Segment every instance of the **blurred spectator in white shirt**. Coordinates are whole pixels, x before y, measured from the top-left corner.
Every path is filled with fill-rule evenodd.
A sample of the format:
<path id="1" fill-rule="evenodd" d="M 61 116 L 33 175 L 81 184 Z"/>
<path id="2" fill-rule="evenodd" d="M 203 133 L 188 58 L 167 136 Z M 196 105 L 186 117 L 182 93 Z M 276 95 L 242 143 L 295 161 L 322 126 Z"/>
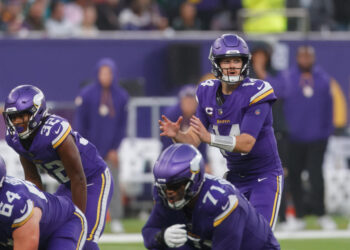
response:
<path id="1" fill-rule="evenodd" d="M 78 35 L 82 37 L 97 37 L 99 31 L 96 25 L 97 14 L 96 7 L 93 5 L 89 5 L 84 8 L 84 16 L 82 24 L 79 30 Z"/>
<path id="2" fill-rule="evenodd" d="M 168 22 L 167 18 L 161 16 L 158 9 L 156 4 L 154 4 L 152 0 L 131 0 L 129 7 L 121 11 L 119 19 L 120 28 L 123 30 L 155 30 L 153 29 L 163 30 L 168 27 Z"/>
<path id="3" fill-rule="evenodd" d="M 73 35 L 77 32 L 75 28 L 68 20 L 64 18 L 64 3 L 58 0 L 55 0 L 51 2 L 50 7 L 50 11 L 51 15 L 50 17 L 46 22 L 45 27 L 46 25 L 46 30 L 50 38 L 51 37 L 68 37 Z"/>

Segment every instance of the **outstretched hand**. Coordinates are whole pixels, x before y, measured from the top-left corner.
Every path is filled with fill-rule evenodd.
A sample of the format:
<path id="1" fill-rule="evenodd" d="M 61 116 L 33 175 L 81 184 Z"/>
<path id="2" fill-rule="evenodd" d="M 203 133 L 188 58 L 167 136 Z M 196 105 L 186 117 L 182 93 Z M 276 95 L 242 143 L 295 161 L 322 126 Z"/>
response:
<path id="1" fill-rule="evenodd" d="M 162 115 L 162 120 L 159 120 L 160 130 L 163 132 L 159 135 L 162 136 L 167 136 L 171 138 L 175 138 L 178 133 L 180 129 L 181 121 L 182 123 L 183 118 L 181 115 L 176 122 L 173 122 L 170 120 L 164 115 Z"/>
<path id="2" fill-rule="evenodd" d="M 194 132 L 200 139 L 203 142 L 210 144 L 211 140 L 211 136 L 210 134 L 202 123 L 200 119 L 194 115 L 193 115 L 190 120 L 190 124 Z"/>

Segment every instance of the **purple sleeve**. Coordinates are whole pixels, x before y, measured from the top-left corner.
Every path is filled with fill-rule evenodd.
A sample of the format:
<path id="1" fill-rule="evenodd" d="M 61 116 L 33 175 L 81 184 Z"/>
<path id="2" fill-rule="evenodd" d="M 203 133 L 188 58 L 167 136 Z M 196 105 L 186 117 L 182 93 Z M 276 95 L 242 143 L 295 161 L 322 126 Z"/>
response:
<path id="1" fill-rule="evenodd" d="M 75 113 L 74 120 L 73 125 L 74 123 L 74 129 L 80 133 L 83 137 L 87 137 L 89 128 L 88 127 L 90 123 L 88 118 L 90 114 L 91 110 L 89 107 L 87 99 L 82 96 L 84 95 L 79 95 L 76 99 L 76 103 L 78 103 Z"/>
<path id="2" fill-rule="evenodd" d="M 120 116 L 118 120 L 118 124 L 116 133 L 115 133 L 113 142 L 114 142 L 113 148 L 116 149 L 118 149 L 120 145 L 122 140 L 126 137 L 126 129 L 128 112 L 127 107 L 128 97 L 125 97 L 125 98 L 121 106 L 122 106 L 120 110 Z"/>
<path id="3" fill-rule="evenodd" d="M 326 105 L 325 105 L 327 110 L 325 111 L 326 115 L 327 113 L 325 121 L 326 123 L 326 133 L 329 137 L 333 132 L 334 131 L 333 116 L 333 98 L 331 94 L 331 90 L 329 89 L 328 88 L 329 92 L 327 93 L 329 93 L 325 99 L 326 99 Z"/>
<path id="4" fill-rule="evenodd" d="M 231 213 L 219 226 L 215 227 L 212 240 L 212 250 L 226 249 L 229 250 L 238 250 L 240 249 L 243 236 L 243 231 L 245 228 L 245 218 L 246 216 L 244 211 L 243 211 L 238 207 Z"/>
<path id="5" fill-rule="evenodd" d="M 151 213 L 151 214 L 142 230 L 142 235 L 144 240 L 144 244 L 147 249 L 162 249 L 165 247 L 164 246 L 159 239 L 163 229 L 166 228 L 165 222 L 168 220 L 160 204 L 156 203 Z"/>
<path id="6" fill-rule="evenodd" d="M 255 138 L 257 138 L 269 112 L 271 112 L 271 104 L 267 102 L 263 102 L 265 103 L 260 103 L 252 106 L 248 108 L 244 115 L 241 126 L 241 134 L 246 133 L 254 137 Z"/>
<path id="7" fill-rule="evenodd" d="M 199 104 L 196 111 L 196 116 L 200 119 L 206 129 L 207 128 L 209 127 L 209 122 L 207 118 L 207 116 L 203 108 L 199 107 L 201 106 Z"/>

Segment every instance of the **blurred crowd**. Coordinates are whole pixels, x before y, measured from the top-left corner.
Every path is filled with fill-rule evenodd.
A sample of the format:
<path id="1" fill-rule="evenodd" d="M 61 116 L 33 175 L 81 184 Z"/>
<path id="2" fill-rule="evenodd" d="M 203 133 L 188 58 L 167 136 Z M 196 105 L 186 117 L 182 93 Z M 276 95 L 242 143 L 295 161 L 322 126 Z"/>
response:
<path id="1" fill-rule="evenodd" d="M 350 8 L 350 1 L 342 0 L 0 0 L 0 30 L 5 36 L 18 35 L 24 36 L 32 31 L 40 31 L 50 37 L 68 37 L 72 36 L 91 37 L 96 37 L 99 31 L 132 30 L 240 30 L 248 32 L 255 30 L 249 30 L 251 26 L 259 32 L 282 32 L 298 29 L 298 20 L 286 17 L 283 12 L 271 14 L 268 10 L 275 9 L 284 10 L 288 8 L 301 8 L 307 10 L 309 17 L 309 29 L 314 31 L 333 30 L 350 30 L 350 16 L 347 12 Z M 244 19 L 246 23 L 241 23 L 238 17 L 242 10 L 248 11 Z M 264 13 L 252 17 L 250 13 Z"/>

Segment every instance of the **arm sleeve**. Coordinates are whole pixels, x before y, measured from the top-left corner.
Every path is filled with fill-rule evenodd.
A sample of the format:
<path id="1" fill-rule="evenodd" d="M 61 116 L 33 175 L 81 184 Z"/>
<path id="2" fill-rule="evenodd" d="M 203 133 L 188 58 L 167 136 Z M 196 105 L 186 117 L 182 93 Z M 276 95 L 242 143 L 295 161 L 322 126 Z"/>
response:
<path id="1" fill-rule="evenodd" d="M 20 201 L 16 203 L 16 208 L 14 212 L 13 213 L 17 215 L 17 216 L 16 220 L 15 218 L 11 226 L 13 230 L 23 225 L 32 217 L 34 209 L 34 204 L 31 200 L 27 199 L 28 200 L 21 199 Z"/>
<path id="2" fill-rule="evenodd" d="M 250 106 L 244 115 L 242 122 L 241 129 L 241 134 L 246 133 L 256 138 L 260 132 L 261 129 L 267 117 L 271 110 L 271 103 L 267 102 L 262 102 L 264 103 L 259 103 L 255 105 Z"/>
<path id="3" fill-rule="evenodd" d="M 218 250 L 222 249 L 233 250 L 240 250 L 243 235 L 243 231 L 245 227 L 244 225 L 245 221 L 244 220 L 245 216 L 240 209 L 236 209 L 217 226 L 214 229 L 212 244 L 212 250 Z"/>
<path id="4" fill-rule="evenodd" d="M 118 120 L 117 131 L 114 136 L 113 144 L 113 148 L 116 149 L 118 149 L 122 141 L 126 136 L 126 129 L 128 117 L 128 113 L 127 106 L 128 98 L 126 98 L 123 102 L 120 111 L 120 116 Z"/>
<path id="5" fill-rule="evenodd" d="M 162 238 L 163 231 L 166 227 L 167 226 L 163 223 L 167 221 L 167 219 L 164 212 L 162 209 L 160 204 L 156 203 L 154 207 L 148 220 L 142 230 L 142 234 L 144 241 L 145 247 L 148 249 L 165 249 L 166 247 L 165 243 L 163 241 L 163 236 Z"/>
<path id="6" fill-rule="evenodd" d="M 76 107 L 75 115 L 74 116 L 74 120 L 73 124 L 76 131 L 80 131 L 79 132 L 83 137 L 87 137 L 88 132 L 89 120 L 88 121 L 89 113 L 91 111 L 88 106 L 87 100 L 82 95 L 78 95 L 80 96 L 77 96 L 75 102 L 77 106 Z"/>
<path id="7" fill-rule="evenodd" d="M 334 115 L 333 110 L 333 100 L 330 87 L 329 86 L 329 91 L 327 97 L 324 99 L 326 99 L 326 103 L 325 107 L 326 109 L 325 111 L 327 115 L 325 122 L 326 124 L 327 134 L 330 135 L 333 133 L 334 127 L 333 119 Z"/>
<path id="8" fill-rule="evenodd" d="M 51 143 L 52 143 L 52 147 L 55 149 L 57 149 L 67 137 L 70 133 L 71 132 L 71 128 L 70 124 L 66 121 L 61 121 L 58 123 L 54 124 L 50 131 L 51 134 L 53 139 Z"/>
<path id="9" fill-rule="evenodd" d="M 198 97 L 196 97 L 198 104 L 196 111 L 196 115 L 201 121 L 204 126 L 204 127 L 208 129 L 209 125 L 209 121 L 206 114 L 204 109 L 200 106 L 199 102 Z"/>

